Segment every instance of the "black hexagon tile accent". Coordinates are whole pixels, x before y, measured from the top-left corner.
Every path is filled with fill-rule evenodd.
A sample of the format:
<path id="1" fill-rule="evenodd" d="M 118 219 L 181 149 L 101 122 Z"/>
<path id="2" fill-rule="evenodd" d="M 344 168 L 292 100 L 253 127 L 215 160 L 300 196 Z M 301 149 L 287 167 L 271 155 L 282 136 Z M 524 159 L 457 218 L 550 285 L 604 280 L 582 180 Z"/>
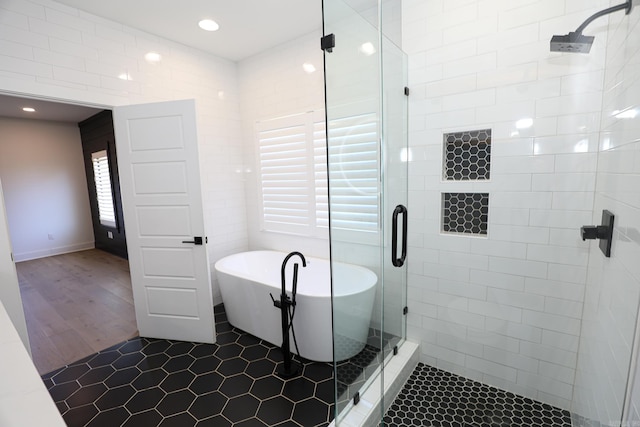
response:
<path id="1" fill-rule="evenodd" d="M 491 138 L 491 129 L 484 129 L 444 134 L 444 179 L 450 181 L 487 180 L 490 178 Z"/>
<path id="2" fill-rule="evenodd" d="M 463 426 L 476 427 L 482 426 L 492 427 L 496 426 L 523 427 L 535 426 L 544 427 L 571 427 L 571 416 L 567 411 L 508 392 L 420 363 L 411 375 L 383 418 L 384 426 L 393 427 L 428 426 L 455 427 Z"/>
<path id="3" fill-rule="evenodd" d="M 221 414 L 234 423 L 239 423 L 239 422 L 255 416 L 259 406 L 260 406 L 261 401 L 249 394 L 246 394 L 229 400 Z"/>
<path id="4" fill-rule="evenodd" d="M 196 375 L 191 372 L 187 370 L 177 372 L 173 372 L 166 377 L 160 385 L 163 390 L 168 393 L 176 391 L 182 389 L 188 388 L 192 381 L 195 379 Z"/>
<path id="5" fill-rule="evenodd" d="M 144 338 L 136 338 L 119 344 L 42 377 L 68 427 L 92 426 L 133 426 L 137 427 L 182 426 L 250 427 L 255 426 L 305 426 L 304 421 L 311 416 L 304 408 L 308 405 L 323 405 L 313 416 L 320 420 L 318 425 L 327 426 L 333 419 L 333 401 L 328 399 L 333 378 L 332 364 L 311 362 L 294 357 L 301 366 L 301 376 L 284 381 L 273 373 L 282 359 L 280 349 L 229 325 L 223 306 L 219 304 L 216 308 L 217 332 L 224 335 L 218 344 L 201 344 Z M 353 370 L 359 366 L 354 362 Z"/>
<path id="6" fill-rule="evenodd" d="M 207 394 L 201 395 L 196 398 L 189 409 L 189 413 L 199 419 L 205 419 L 220 414 L 228 401 L 228 398 L 219 392 L 213 392 Z"/>
<path id="7" fill-rule="evenodd" d="M 262 402 L 258 411 L 258 417 L 269 425 L 274 426 L 290 419 L 294 406 L 293 402 L 281 396 L 276 396 L 263 401 Z"/>
<path id="8" fill-rule="evenodd" d="M 225 378 L 223 382 L 219 387 L 219 391 L 230 399 L 248 393 L 251 388 L 253 384 L 253 379 L 246 375 L 242 373 L 240 374 Z"/>
<path id="9" fill-rule="evenodd" d="M 139 391 L 147 389 L 153 387 L 158 387 L 164 380 L 168 376 L 167 372 L 159 368 L 146 371 L 141 374 L 133 381 L 132 385 Z"/>
<path id="10" fill-rule="evenodd" d="M 487 235 L 488 227 L 489 193 L 443 193 L 442 199 L 442 224 L 444 233 L 458 233 L 478 235 Z"/>
<path id="11" fill-rule="evenodd" d="M 276 367 L 276 363 L 268 359 L 262 359 L 258 360 L 250 361 L 245 369 L 245 373 L 254 379 L 258 379 L 266 376 L 273 375 Z"/>
<path id="12" fill-rule="evenodd" d="M 311 398 L 295 404 L 293 418 L 303 426 L 317 426 L 322 425 L 327 416 L 328 407 L 325 403 L 315 398 Z"/>
<path id="13" fill-rule="evenodd" d="M 157 410 L 154 409 L 136 414 L 135 414 L 128 418 L 123 425 L 123 427 L 134 427 L 151 426 L 155 426 L 159 425 L 163 418 Z M 71 426 L 65 418 L 69 427 Z"/>
<path id="14" fill-rule="evenodd" d="M 218 390 L 223 381 L 226 378 L 217 372 L 210 372 L 197 376 L 196 378 L 192 383 L 189 388 L 195 393 L 199 395 L 206 394 Z"/>
<path id="15" fill-rule="evenodd" d="M 155 408 L 166 395 L 164 391 L 158 388 L 151 388 L 146 390 L 138 392 L 124 405 L 128 412 L 132 414 L 148 411 L 149 410 Z"/>

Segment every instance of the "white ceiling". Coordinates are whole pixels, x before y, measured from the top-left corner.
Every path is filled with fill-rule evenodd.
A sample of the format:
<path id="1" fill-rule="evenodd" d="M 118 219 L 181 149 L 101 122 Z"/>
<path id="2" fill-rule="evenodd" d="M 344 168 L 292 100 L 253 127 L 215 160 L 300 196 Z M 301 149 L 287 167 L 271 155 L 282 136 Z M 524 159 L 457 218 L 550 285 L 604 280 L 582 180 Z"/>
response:
<path id="1" fill-rule="evenodd" d="M 55 121 L 77 123 L 103 110 L 93 108 L 69 104 L 58 103 L 47 101 L 0 95 L 0 117 L 4 117 Z M 22 107 L 31 107 L 35 109 L 35 112 L 23 112 Z"/>
<path id="2" fill-rule="evenodd" d="M 112 0 L 55 0 L 61 3 L 116 22 L 235 61 L 246 58 L 319 29 L 322 24 L 322 0 Z M 70 122 L 79 122 L 102 110 L 93 108 L 6 96 L 0 96 L 0 117 L 11 117 Z M 217 32 L 205 32 L 197 26 L 198 21 L 205 18 L 214 19 L 221 26 Z M 28 105 L 36 109 L 36 113 L 24 113 L 21 108 Z"/>
<path id="3" fill-rule="evenodd" d="M 316 30 L 322 26 L 322 0 L 128 0 L 55 0 L 60 3 L 181 43 L 235 61 L 243 59 Z M 217 32 L 205 32 L 196 25 L 200 20 L 206 18 L 213 19 L 221 26 Z"/>

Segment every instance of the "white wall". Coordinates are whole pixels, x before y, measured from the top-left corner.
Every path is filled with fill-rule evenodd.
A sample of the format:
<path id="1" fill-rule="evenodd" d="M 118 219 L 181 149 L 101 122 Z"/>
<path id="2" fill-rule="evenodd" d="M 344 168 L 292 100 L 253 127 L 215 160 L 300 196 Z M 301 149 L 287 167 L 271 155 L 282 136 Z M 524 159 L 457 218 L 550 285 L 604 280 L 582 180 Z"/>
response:
<path id="1" fill-rule="evenodd" d="M 2 26 L 0 33 L 0 91 L 18 93 L 106 107 L 169 100 L 195 98 L 198 117 L 198 138 L 206 229 L 209 240 L 210 264 L 228 254 L 245 250 L 247 246 L 242 144 L 240 136 L 239 100 L 235 63 L 157 37 L 86 13 L 49 0 L 5 0 L 0 3 Z M 152 50 L 162 55 L 162 62 L 155 64 L 146 63 L 143 55 Z M 212 267 L 214 301 L 219 302 L 220 296 Z M 132 80 L 122 80 L 117 77 L 127 72 Z"/>
<path id="2" fill-rule="evenodd" d="M 578 414 L 591 420 L 592 425 L 619 425 L 624 401 L 634 336 L 638 333 L 636 326 L 640 293 L 640 146 L 638 139 L 640 128 L 640 72 L 638 65 L 640 58 L 640 46 L 638 42 L 640 31 L 640 11 L 636 6 L 631 14 L 618 13 L 611 16 L 604 83 L 604 96 L 594 209 L 592 222 L 599 225 L 603 208 L 615 213 L 614 234 L 611 258 L 605 258 L 594 241 L 590 247 L 590 257 L 573 409 Z M 632 393 L 628 410 L 629 418 L 624 425 L 638 425 L 640 421 L 640 371 L 636 365 L 635 379 L 631 370 Z"/>
<path id="3" fill-rule="evenodd" d="M 328 229 L 325 238 L 304 237 L 265 231 L 260 228 L 260 202 L 259 177 L 256 173 L 258 162 L 257 153 L 256 122 L 311 111 L 324 111 L 323 64 L 322 51 L 319 46 L 321 34 L 319 30 L 287 43 L 276 47 L 256 56 L 241 61 L 238 65 L 242 121 L 242 132 L 245 156 L 244 161 L 244 174 L 246 190 L 247 221 L 250 250 L 271 249 L 285 252 L 300 251 L 306 255 L 329 259 Z M 313 64 L 317 70 L 312 73 L 305 72 L 301 66 L 306 62 Z"/>
<path id="4" fill-rule="evenodd" d="M 601 19 L 589 28 L 589 34 L 597 36 L 590 55 L 570 55 L 548 52 L 551 35 L 571 32 L 587 17 L 608 5 L 609 1 L 539 0 L 522 2 L 486 1 L 405 0 L 403 11 L 403 49 L 409 54 L 410 116 L 410 144 L 414 160 L 410 166 L 409 338 L 421 342 L 422 361 L 496 386 L 568 409 L 572 398 L 590 246 L 579 239 L 579 226 L 591 223 L 596 173 L 600 112 L 602 101 L 607 19 Z M 490 182 L 442 182 L 443 132 L 493 128 Z M 490 192 L 489 228 L 487 237 L 452 236 L 441 233 L 441 192 Z M 518 130 L 517 120 L 533 118 L 533 127 Z"/>
<path id="5" fill-rule="evenodd" d="M 93 248 L 94 239 L 80 134 L 77 124 L 5 118 L 0 118 L 0 177 L 3 182 L 7 216 L 15 260 L 19 261 Z"/>

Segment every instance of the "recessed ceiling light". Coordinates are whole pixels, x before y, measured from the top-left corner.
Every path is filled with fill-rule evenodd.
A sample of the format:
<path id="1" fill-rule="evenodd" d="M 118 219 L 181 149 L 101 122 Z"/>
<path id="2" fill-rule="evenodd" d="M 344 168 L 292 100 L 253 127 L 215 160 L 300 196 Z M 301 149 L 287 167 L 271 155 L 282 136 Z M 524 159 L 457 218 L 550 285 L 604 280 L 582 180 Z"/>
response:
<path id="1" fill-rule="evenodd" d="M 149 62 L 159 62 L 162 58 L 160 54 L 152 51 L 145 54 L 145 60 Z"/>
<path id="2" fill-rule="evenodd" d="M 219 24 L 213 20 L 209 19 L 204 19 L 198 22 L 198 24 L 200 28 L 206 31 L 217 31 L 219 28 Z"/>
<path id="3" fill-rule="evenodd" d="M 316 67 L 311 63 L 307 62 L 305 62 L 302 67 L 306 73 L 312 73 L 316 71 Z"/>
<path id="4" fill-rule="evenodd" d="M 34 108 L 30 107 L 24 107 L 21 109 L 25 112 L 35 112 L 36 110 Z"/>

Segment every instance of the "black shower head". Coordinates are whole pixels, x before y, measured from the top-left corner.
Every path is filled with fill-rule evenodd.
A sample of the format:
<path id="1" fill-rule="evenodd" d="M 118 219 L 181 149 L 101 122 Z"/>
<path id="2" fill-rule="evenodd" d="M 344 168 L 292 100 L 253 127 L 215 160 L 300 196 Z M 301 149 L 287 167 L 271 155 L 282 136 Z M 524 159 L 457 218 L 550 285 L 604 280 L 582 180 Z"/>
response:
<path id="1" fill-rule="evenodd" d="M 560 36 L 558 35 L 554 35 L 551 40 L 550 45 L 550 50 L 554 52 L 589 53 L 592 45 L 595 39 L 593 36 L 586 36 L 580 33 L 575 32 L 571 32 L 567 35 Z"/>
<path id="2" fill-rule="evenodd" d="M 627 15 L 631 12 L 633 5 L 633 0 L 627 0 L 625 3 L 610 7 L 598 12 L 591 16 L 578 27 L 575 32 L 571 32 L 567 35 L 560 36 L 556 35 L 553 36 L 550 43 L 550 50 L 553 52 L 589 53 L 594 40 L 594 36 L 584 36 L 582 33 L 585 28 L 593 21 L 598 18 L 620 10 L 625 10 Z"/>

